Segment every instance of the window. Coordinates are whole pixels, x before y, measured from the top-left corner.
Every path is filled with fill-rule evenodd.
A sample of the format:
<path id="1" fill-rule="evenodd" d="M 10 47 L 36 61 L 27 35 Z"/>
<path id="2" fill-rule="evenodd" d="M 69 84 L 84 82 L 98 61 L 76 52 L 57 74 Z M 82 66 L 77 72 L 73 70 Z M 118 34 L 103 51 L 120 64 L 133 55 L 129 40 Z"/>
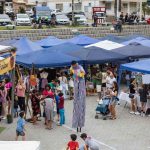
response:
<path id="1" fill-rule="evenodd" d="M 60 4 L 56 4 L 56 9 L 63 11 L 63 4 L 62 3 Z"/>
<path id="2" fill-rule="evenodd" d="M 127 3 L 123 3 L 123 8 L 126 9 L 128 8 L 128 4 Z"/>
<path id="3" fill-rule="evenodd" d="M 74 6 L 75 11 L 81 11 L 82 4 L 80 3 L 75 3 Z"/>
<path id="4" fill-rule="evenodd" d="M 88 9 L 89 7 L 88 6 L 84 6 L 84 12 L 88 12 L 89 10 Z"/>
<path id="5" fill-rule="evenodd" d="M 111 10 L 111 4 L 112 3 L 108 2 L 106 4 L 106 10 Z"/>

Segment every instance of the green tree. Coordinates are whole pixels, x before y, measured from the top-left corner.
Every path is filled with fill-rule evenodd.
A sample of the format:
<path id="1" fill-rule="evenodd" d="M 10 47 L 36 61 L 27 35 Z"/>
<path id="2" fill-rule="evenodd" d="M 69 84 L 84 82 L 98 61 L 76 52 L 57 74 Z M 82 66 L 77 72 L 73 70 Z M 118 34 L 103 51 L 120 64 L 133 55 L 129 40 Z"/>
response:
<path id="1" fill-rule="evenodd" d="M 145 3 L 142 3 L 142 7 L 144 15 L 145 16 L 146 15 L 150 15 L 150 8 L 147 4 L 147 2 L 143 2 Z"/>
<path id="2" fill-rule="evenodd" d="M 19 13 L 25 14 L 23 13 L 25 13 L 25 9 L 23 7 L 19 7 Z"/>

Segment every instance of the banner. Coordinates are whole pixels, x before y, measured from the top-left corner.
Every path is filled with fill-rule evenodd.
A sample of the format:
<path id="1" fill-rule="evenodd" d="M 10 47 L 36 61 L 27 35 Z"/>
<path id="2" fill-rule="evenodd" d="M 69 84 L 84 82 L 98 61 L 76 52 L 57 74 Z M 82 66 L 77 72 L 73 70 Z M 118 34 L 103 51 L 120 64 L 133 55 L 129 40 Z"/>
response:
<path id="1" fill-rule="evenodd" d="M 2 60 L 0 60 L 0 75 L 2 75 L 12 70 L 15 66 L 15 59 L 16 53 L 13 53 L 12 56 L 9 57 Z"/>

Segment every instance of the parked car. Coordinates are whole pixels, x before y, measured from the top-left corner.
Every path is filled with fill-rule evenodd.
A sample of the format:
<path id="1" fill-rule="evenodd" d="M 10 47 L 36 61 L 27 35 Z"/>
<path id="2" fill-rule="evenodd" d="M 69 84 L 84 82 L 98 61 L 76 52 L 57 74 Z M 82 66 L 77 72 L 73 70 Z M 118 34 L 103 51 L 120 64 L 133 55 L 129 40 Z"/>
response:
<path id="1" fill-rule="evenodd" d="M 84 15 L 85 17 L 85 13 L 83 12 L 74 12 L 74 15 Z M 72 20 L 72 12 L 70 12 L 66 14 L 69 19 Z"/>
<path id="2" fill-rule="evenodd" d="M 57 14 L 56 17 L 56 23 L 61 25 L 65 25 L 70 24 L 70 20 L 69 19 L 66 15 L 62 14 Z"/>
<path id="3" fill-rule="evenodd" d="M 31 25 L 31 21 L 28 15 L 26 14 L 17 14 L 16 17 L 16 25 L 19 25 L 17 26 L 22 25 Z"/>
<path id="4" fill-rule="evenodd" d="M 11 21 L 8 15 L 4 14 L 0 14 L 0 26 L 4 26 L 12 23 L 11 22 Z"/>
<path id="5" fill-rule="evenodd" d="M 74 17 L 76 18 L 79 25 L 88 25 L 86 17 L 83 15 L 75 15 Z"/>
<path id="6" fill-rule="evenodd" d="M 56 15 L 61 13 L 61 10 L 59 9 L 53 9 L 55 10 L 51 10 L 51 14 L 55 14 Z"/>
<path id="7" fill-rule="evenodd" d="M 51 15 L 51 9 L 47 6 L 37 6 L 33 7 L 32 11 L 33 9 L 33 18 L 38 22 L 40 18 L 42 20 L 42 24 L 47 24 L 51 21 L 51 17 L 52 13 Z"/>

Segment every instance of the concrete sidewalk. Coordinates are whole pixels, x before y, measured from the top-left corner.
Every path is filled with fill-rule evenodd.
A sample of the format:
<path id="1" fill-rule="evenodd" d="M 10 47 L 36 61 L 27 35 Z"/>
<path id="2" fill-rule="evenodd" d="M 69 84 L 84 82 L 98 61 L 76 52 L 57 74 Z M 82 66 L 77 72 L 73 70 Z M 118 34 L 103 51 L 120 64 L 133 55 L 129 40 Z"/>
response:
<path id="1" fill-rule="evenodd" d="M 113 149 L 120 150 L 147 150 L 150 145 L 150 133 L 149 129 L 150 121 L 150 117 L 145 117 L 130 115 L 127 108 L 123 108 L 123 105 L 117 107 L 117 112 L 118 116 L 117 120 L 109 120 L 95 119 L 95 109 L 97 105 L 96 97 L 87 97 L 86 120 L 86 125 L 82 131 L 87 133 L 95 139 L 100 145 L 101 150 L 109 150 Z M 41 150 L 64 150 L 68 141 L 70 140 L 70 134 L 75 132 L 70 128 L 71 125 L 73 105 L 72 101 L 65 101 L 66 119 L 66 125 L 63 127 L 59 127 L 55 124 L 53 130 L 46 130 L 44 124 L 44 120 L 37 123 L 39 124 L 34 126 L 30 123 L 27 123 L 26 128 L 27 130 L 26 135 L 26 139 L 30 141 L 41 141 Z M 16 123 L 17 119 L 15 119 L 13 124 L 7 125 L 4 120 L 0 125 L 7 128 L 0 134 L 0 140 L 9 141 L 15 139 L 15 133 Z M 78 140 L 82 145 L 83 141 L 79 137 L 78 133 Z"/>

